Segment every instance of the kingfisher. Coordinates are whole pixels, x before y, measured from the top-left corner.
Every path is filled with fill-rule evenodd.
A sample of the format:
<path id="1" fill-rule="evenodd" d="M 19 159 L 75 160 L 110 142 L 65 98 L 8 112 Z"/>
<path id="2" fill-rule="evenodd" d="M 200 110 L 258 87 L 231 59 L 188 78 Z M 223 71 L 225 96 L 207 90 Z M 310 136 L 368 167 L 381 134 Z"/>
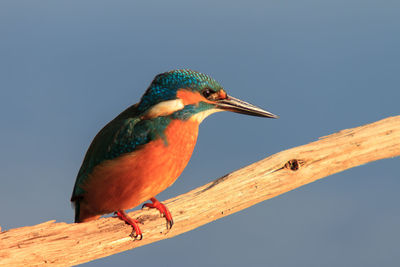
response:
<path id="1" fill-rule="evenodd" d="M 198 72 L 186 69 L 179 69 L 160 74 L 155 77 L 139 102 L 129 107 L 102 128 L 93 140 L 87 151 L 77 176 L 71 199 L 75 208 L 75 222 L 80 223 L 94 220 L 105 214 L 114 213 L 119 218 L 132 227 L 132 238 L 141 240 L 143 236 L 139 225 L 139 221 L 128 216 L 124 210 L 131 209 L 148 200 L 152 201 L 141 206 L 157 209 L 166 220 L 168 229 L 172 228 L 173 222 L 172 215 L 166 206 L 157 200 L 155 196 L 173 184 L 185 168 L 192 154 L 197 140 L 199 125 L 207 116 L 220 111 L 229 111 L 254 116 L 272 118 L 279 117 L 258 107 L 228 95 L 221 85 L 209 76 Z"/>

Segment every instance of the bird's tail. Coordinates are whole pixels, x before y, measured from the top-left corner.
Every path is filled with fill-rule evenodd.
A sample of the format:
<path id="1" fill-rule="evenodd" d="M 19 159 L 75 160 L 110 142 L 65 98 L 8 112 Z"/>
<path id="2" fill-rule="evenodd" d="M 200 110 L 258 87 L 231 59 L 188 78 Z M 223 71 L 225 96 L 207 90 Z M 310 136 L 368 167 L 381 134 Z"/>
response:
<path id="1" fill-rule="evenodd" d="M 74 198 L 76 199 L 71 199 L 75 208 L 75 223 L 79 223 L 91 221 L 96 219 L 100 217 L 100 215 L 91 213 L 85 206 L 84 203 L 81 202 L 82 198 Z"/>
<path id="2" fill-rule="evenodd" d="M 75 217 L 74 222 L 77 223 L 81 222 L 80 219 L 80 206 L 81 208 L 80 202 L 80 198 L 78 197 L 74 197 L 74 195 L 71 199 L 72 204 L 74 207 L 75 213 Z"/>
<path id="3" fill-rule="evenodd" d="M 75 221 L 73 222 L 78 223 L 80 222 L 79 216 L 80 214 L 80 201 L 78 200 L 74 202 L 75 212 Z"/>

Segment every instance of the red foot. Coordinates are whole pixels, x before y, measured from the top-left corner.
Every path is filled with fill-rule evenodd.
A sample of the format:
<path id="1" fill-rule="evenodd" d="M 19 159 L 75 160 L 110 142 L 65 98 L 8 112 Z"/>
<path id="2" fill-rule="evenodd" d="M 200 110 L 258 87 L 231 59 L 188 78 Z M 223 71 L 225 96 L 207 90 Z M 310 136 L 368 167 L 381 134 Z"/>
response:
<path id="1" fill-rule="evenodd" d="M 151 203 L 146 203 L 142 206 L 142 210 L 145 207 L 151 208 L 155 208 L 160 211 L 161 215 L 165 217 L 167 222 L 167 229 L 171 229 L 173 224 L 173 221 L 172 216 L 167 207 L 156 199 L 156 198 L 155 199 L 154 197 L 149 200 L 153 202 Z"/>
<path id="2" fill-rule="evenodd" d="M 132 226 L 133 229 L 131 235 L 134 239 L 141 240 L 142 240 L 143 236 L 141 231 L 138 225 L 139 221 L 131 218 L 122 210 L 120 210 L 115 212 L 116 215 L 127 224 Z"/>

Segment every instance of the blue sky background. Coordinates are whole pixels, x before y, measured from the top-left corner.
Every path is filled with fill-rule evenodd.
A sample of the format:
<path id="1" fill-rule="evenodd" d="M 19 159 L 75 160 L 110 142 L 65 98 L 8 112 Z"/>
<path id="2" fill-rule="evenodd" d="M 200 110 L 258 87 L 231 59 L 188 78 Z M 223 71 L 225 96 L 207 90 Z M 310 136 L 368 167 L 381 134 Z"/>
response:
<path id="1" fill-rule="evenodd" d="M 28 1 L 2 0 L 0 4 L 0 180 L 0 224 L 3 230 L 52 220 L 72 222 L 73 212 L 69 200 L 76 175 L 86 150 L 95 134 L 111 119 L 138 100 L 156 74 L 176 68 L 189 68 L 209 74 L 221 83 L 231 95 L 253 103 L 281 116 L 278 121 L 224 113 L 213 115 L 201 124 L 198 143 L 191 161 L 178 181 L 158 197 L 163 200 L 195 188 L 227 173 L 277 152 L 313 141 L 321 136 L 399 114 L 400 86 L 400 1 L 385 1 L 357 0 L 201 1 Z M 89 263 L 85 266 L 108 266 L 112 264 L 148 266 L 400 266 L 399 157 L 355 168 L 303 187 L 177 237 Z"/>

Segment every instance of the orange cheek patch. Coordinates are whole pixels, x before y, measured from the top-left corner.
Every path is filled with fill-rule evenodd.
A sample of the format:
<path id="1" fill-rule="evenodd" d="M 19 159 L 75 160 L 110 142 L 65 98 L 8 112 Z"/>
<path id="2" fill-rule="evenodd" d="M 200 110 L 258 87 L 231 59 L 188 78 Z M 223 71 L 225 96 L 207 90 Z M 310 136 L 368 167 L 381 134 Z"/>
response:
<path id="1" fill-rule="evenodd" d="M 184 105 L 197 104 L 202 101 L 205 102 L 211 102 L 206 99 L 198 92 L 193 92 L 186 89 L 181 89 L 177 91 L 177 97 L 181 99 L 182 100 Z"/>

